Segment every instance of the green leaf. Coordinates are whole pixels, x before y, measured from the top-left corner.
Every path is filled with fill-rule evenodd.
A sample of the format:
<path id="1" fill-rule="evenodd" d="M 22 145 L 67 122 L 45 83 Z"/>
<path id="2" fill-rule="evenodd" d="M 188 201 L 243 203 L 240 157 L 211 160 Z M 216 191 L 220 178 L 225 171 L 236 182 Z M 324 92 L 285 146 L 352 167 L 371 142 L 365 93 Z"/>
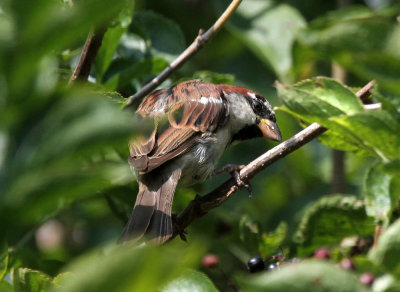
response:
<path id="1" fill-rule="evenodd" d="M 152 76 L 156 75 L 162 72 L 169 64 L 164 58 L 158 57 L 152 57 L 148 58 L 145 58 L 138 61 L 134 59 L 120 59 L 116 60 L 111 64 L 109 69 L 104 77 L 106 87 L 112 90 L 115 90 L 115 88 L 123 89 L 128 86 L 132 84 L 134 79 L 139 80 L 143 82 L 148 78 Z"/>
<path id="2" fill-rule="evenodd" d="M 6 147 L 5 160 L 0 169 L 0 193 L 0 236 L 7 231 L 9 235 L 18 230 L 18 226 L 31 226 L 58 211 L 72 202 L 78 199 L 105 189 L 118 182 L 126 182 L 127 173 L 130 178 L 130 171 L 126 161 L 107 160 L 108 154 L 114 152 L 113 147 L 125 149 L 129 137 L 133 131 L 131 115 L 127 112 L 121 112 L 118 105 L 108 100 L 103 96 L 88 92 L 80 92 L 60 90 L 54 93 L 52 102 L 45 99 L 37 103 L 36 107 L 26 114 L 24 107 L 18 108 L 20 120 L 14 123 L 14 129 L 8 133 L 8 143 Z M 96 155 L 100 155 L 105 158 L 95 160 Z"/>
<path id="3" fill-rule="evenodd" d="M 243 215 L 240 220 L 239 227 L 240 234 L 240 238 L 249 252 L 254 255 L 259 255 L 265 258 L 270 255 L 278 249 L 280 245 L 286 237 L 287 229 L 287 225 L 285 222 L 281 222 L 273 232 L 263 232 L 260 228 L 258 222 L 254 222 L 251 218 L 246 215 Z"/>
<path id="4" fill-rule="evenodd" d="M 258 254 L 259 251 L 258 246 L 259 248 L 259 243 L 261 239 L 259 227 L 258 223 L 253 221 L 249 216 L 245 215 L 243 215 L 240 220 L 239 225 L 240 238 L 245 245 L 246 249 L 247 250 L 251 253 L 255 255 Z"/>
<path id="5" fill-rule="evenodd" d="M 383 266 L 391 273 L 396 276 L 400 276 L 400 220 L 396 220 L 393 224 L 389 226 L 387 230 L 383 232 L 379 238 L 378 243 L 376 247 L 370 251 L 369 256 L 373 261 Z"/>
<path id="6" fill-rule="evenodd" d="M 53 289 L 60 289 L 63 282 L 68 280 L 71 275 L 71 273 L 69 272 L 59 273 L 56 277 L 54 277 L 51 284 Z"/>
<path id="7" fill-rule="evenodd" d="M 121 25 L 117 25 L 117 26 L 109 28 L 106 32 L 102 41 L 102 44 L 99 50 L 96 60 L 96 77 L 101 81 L 103 76 L 108 68 L 111 62 L 119 43 L 119 41 L 123 34 L 127 29 L 127 27 L 122 27 Z"/>
<path id="8" fill-rule="evenodd" d="M 264 63 L 270 65 L 279 78 L 286 81 L 290 80 L 290 71 L 293 63 L 292 56 L 292 46 L 299 30 L 305 26 L 305 21 L 301 14 L 294 8 L 286 4 L 276 3 L 276 1 L 257 0 L 255 1 L 250 1 L 244 5 L 240 5 L 235 13 L 228 22 L 227 28 L 235 35 Z M 227 1 L 219 1 L 219 10 L 227 6 Z"/>
<path id="9" fill-rule="evenodd" d="M 376 156 L 385 161 L 399 158 L 400 137 L 396 134 L 400 132 L 400 126 L 393 114 L 382 110 L 364 110 L 360 100 L 348 89 L 332 79 L 321 77 L 310 79 L 298 83 L 292 86 L 277 84 L 277 88 L 279 97 L 287 109 L 283 109 L 296 117 L 309 123 L 317 122 L 330 130 L 323 135 L 321 141 L 331 147 L 343 150 L 354 150 L 360 153 Z M 332 137 L 327 137 L 332 134 Z"/>
<path id="10" fill-rule="evenodd" d="M 171 280 L 180 277 L 185 268 L 189 268 L 200 260 L 200 256 L 203 252 L 203 248 L 199 244 L 184 245 L 180 242 L 177 244 L 170 244 L 167 246 L 144 246 L 140 247 L 127 245 L 114 247 L 110 250 L 106 252 L 94 252 L 79 259 L 64 269 L 71 272 L 66 276 L 64 280 L 59 283 L 60 287 L 54 291 L 68 292 L 126 291 L 156 291 L 162 287 Z"/>
<path id="11" fill-rule="evenodd" d="M 184 273 L 175 279 L 174 279 L 161 289 L 162 292 L 184 292 L 188 291 L 205 292 L 217 292 L 218 290 L 209 278 L 205 274 L 195 270 L 186 270 Z"/>
<path id="12" fill-rule="evenodd" d="M 334 196 L 327 196 L 320 199 L 306 209 L 293 239 L 298 245 L 298 256 L 308 255 L 316 249 L 325 245 L 338 244 L 342 238 L 354 235 L 363 236 L 373 234 L 375 228 L 373 219 L 369 218 L 366 213 L 364 203 L 355 197 L 351 196 L 336 195 Z"/>
<path id="13" fill-rule="evenodd" d="M 306 292 L 311 291 L 344 291 L 352 292 L 359 291 L 369 291 L 361 284 L 356 276 L 350 272 L 344 270 L 331 263 L 320 261 L 304 261 L 299 263 L 285 264 L 281 267 L 279 271 L 264 272 L 252 277 L 247 276 L 239 279 L 245 291 L 302 291 Z"/>
<path id="14" fill-rule="evenodd" d="M 51 278 L 47 275 L 41 272 L 25 268 L 18 268 L 13 271 L 12 277 L 12 281 L 14 286 L 14 290 L 20 292 L 46 292 L 51 285 Z"/>
<path id="15" fill-rule="evenodd" d="M 179 26 L 171 20 L 166 18 L 163 16 L 152 11 L 140 11 L 134 15 L 132 26 L 134 32 L 139 32 L 145 35 L 150 47 L 150 54 L 153 56 L 162 57 L 170 63 L 185 49 L 185 41 L 184 36 Z"/>
<path id="16" fill-rule="evenodd" d="M 398 122 L 400 122 L 400 97 L 394 96 L 389 96 L 391 95 L 386 96 L 379 85 L 380 84 L 377 84 L 372 91 L 372 96 L 377 99 L 377 101 L 381 103 L 382 110 L 383 110 L 389 113 L 392 117 L 392 118 Z"/>
<path id="17" fill-rule="evenodd" d="M 109 90 L 117 90 L 120 92 L 131 92 L 137 90 L 145 84 L 152 78 L 163 71 L 185 48 L 185 43 L 183 34 L 180 28 L 172 21 L 152 11 L 140 11 L 134 15 L 132 22 L 128 31 L 124 33 L 121 39 L 120 45 L 117 50 L 117 57 L 113 59 L 107 70 L 102 76 L 102 80 Z M 111 44 L 114 41 L 110 40 Z"/>
<path id="18" fill-rule="evenodd" d="M 119 15 L 113 23 L 107 30 L 103 38 L 102 43 L 97 55 L 96 60 L 96 79 L 97 77 L 100 81 L 108 68 L 116 52 L 116 50 L 120 42 L 122 36 L 127 30 L 131 22 L 133 10 L 134 1 L 126 1 L 126 6 L 119 14 Z"/>
<path id="19" fill-rule="evenodd" d="M 400 88 L 399 84 L 400 76 L 400 40 L 399 36 L 400 26 L 391 15 L 387 16 L 378 14 L 365 8 L 353 8 L 340 10 L 322 17 L 310 23 L 309 27 L 299 34 L 299 39 L 302 44 L 311 48 L 317 52 L 323 57 L 329 60 L 335 60 L 343 67 L 359 76 L 368 80 L 374 79 L 385 88 L 397 94 L 400 94 Z"/>
<path id="20" fill-rule="evenodd" d="M 365 199 L 366 209 L 367 214 L 373 217 L 379 222 L 383 223 L 383 226 L 387 226 L 392 208 L 392 205 L 390 193 L 390 185 L 392 176 L 383 170 L 383 166 L 379 164 L 373 166 L 368 169 L 365 178 L 363 194 Z"/>
<path id="21" fill-rule="evenodd" d="M 6 242 L 5 241 L 1 241 L 3 242 L 0 242 L 0 281 L 3 279 L 7 271 L 8 265 L 8 246 Z"/>
<path id="22" fill-rule="evenodd" d="M 321 17 L 310 23 L 309 27 L 299 34 L 301 42 L 328 56 L 339 56 L 343 53 L 359 53 L 371 51 L 381 48 L 390 33 L 390 29 L 393 27 L 390 20 L 384 18 L 379 16 L 374 16 L 371 11 L 367 13 L 367 9 L 360 13 L 352 14 L 348 12 L 355 12 L 353 8 L 349 10 L 341 10 Z"/>
<path id="23" fill-rule="evenodd" d="M 375 280 L 373 286 L 374 291 L 394 292 L 399 291 L 400 291 L 400 281 L 396 278 L 394 277 L 390 274 L 386 274 L 376 279 Z"/>
<path id="24" fill-rule="evenodd" d="M 355 269 L 356 269 L 358 273 L 371 273 L 377 276 L 381 275 L 385 272 L 383 267 L 370 259 L 367 255 L 361 255 L 357 256 L 351 258 L 354 263 Z"/>
<path id="25" fill-rule="evenodd" d="M 16 28 L 11 42 L 7 43 L 4 53 L 0 58 L 4 58 L 0 61 L 0 72 L 6 72 L 10 100 L 28 102 L 27 96 L 34 92 L 35 80 L 37 79 L 38 67 L 43 57 L 49 54 L 53 54 L 59 50 L 63 50 L 67 45 L 76 45 L 77 42 L 83 42 L 91 28 L 102 26 L 117 14 L 123 8 L 125 0 L 117 0 L 110 6 L 108 1 L 98 0 L 79 1 L 74 5 L 68 6 L 62 5 L 61 1 L 38 0 L 34 3 L 29 1 L 10 1 L 11 5 L 7 7 L 6 13 L 13 16 L 13 22 Z M 26 54 L 27 50 L 31 53 Z"/>
<path id="26" fill-rule="evenodd" d="M 10 283 L 5 280 L 1 280 L 0 283 L 0 291 L 5 292 L 15 292 L 14 288 Z"/>
<path id="27" fill-rule="evenodd" d="M 305 80 L 298 83 L 293 86 L 285 85 L 278 83 L 276 85 L 279 97 L 285 106 L 290 110 L 300 115 L 304 119 L 309 122 L 313 122 L 316 120 L 322 120 L 331 117 L 357 113 L 363 111 L 363 106 L 361 102 L 352 91 L 333 79 L 325 77 L 317 77 Z"/>
<path id="28" fill-rule="evenodd" d="M 285 222 L 281 222 L 273 232 L 267 233 L 263 232 L 260 239 L 259 246 L 260 255 L 264 258 L 265 258 L 270 255 L 279 248 L 286 236 L 288 227 L 286 223 Z"/>
<path id="29" fill-rule="evenodd" d="M 397 121 L 393 119 L 391 115 L 384 111 L 378 110 L 372 110 L 350 116 L 338 117 L 333 118 L 330 120 L 341 126 L 346 130 L 341 132 L 347 131 L 360 140 L 365 148 L 369 149 L 385 162 L 394 159 L 400 158 L 400 154 L 398 150 L 400 146 L 400 138 L 397 133 L 400 131 L 400 125 Z"/>

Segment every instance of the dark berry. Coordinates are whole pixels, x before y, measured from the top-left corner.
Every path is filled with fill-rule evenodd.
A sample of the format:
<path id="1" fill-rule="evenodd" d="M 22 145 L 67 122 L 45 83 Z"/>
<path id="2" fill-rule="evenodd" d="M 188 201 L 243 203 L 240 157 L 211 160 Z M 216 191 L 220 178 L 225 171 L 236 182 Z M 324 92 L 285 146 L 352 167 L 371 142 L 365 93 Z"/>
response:
<path id="1" fill-rule="evenodd" d="M 369 273 L 365 273 L 361 275 L 359 279 L 361 283 L 367 286 L 371 286 L 375 279 L 373 274 Z"/>
<path id="2" fill-rule="evenodd" d="M 340 263 L 340 267 L 347 270 L 354 270 L 355 268 L 354 264 L 352 260 L 347 258 L 343 258 L 345 259 L 342 259 Z"/>
<path id="3" fill-rule="evenodd" d="M 330 257 L 330 253 L 328 249 L 324 248 L 321 248 L 317 249 L 314 253 L 314 257 L 318 259 L 329 259 Z"/>
<path id="4" fill-rule="evenodd" d="M 211 254 L 207 254 L 209 255 L 205 255 L 202 260 L 202 265 L 205 267 L 210 268 L 217 267 L 219 264 L 219 257 L 217 255 Z"/>
<path id="5" fill-rule="evenodd" d="M 271 271 L 273 270 L 277 270 L 279 268 L 279 264 L 277 263 L 273 263 L 269 265 L 268 264 L 267 270 Z"/>
<path id="6" fill-rule="evenodd" d="M 248 261 L 248 271 L 251 273 L 255 273 L 264 270 L 265 268 L 264 260 L 261 257 L 257 256 L 252 258 Z"/>

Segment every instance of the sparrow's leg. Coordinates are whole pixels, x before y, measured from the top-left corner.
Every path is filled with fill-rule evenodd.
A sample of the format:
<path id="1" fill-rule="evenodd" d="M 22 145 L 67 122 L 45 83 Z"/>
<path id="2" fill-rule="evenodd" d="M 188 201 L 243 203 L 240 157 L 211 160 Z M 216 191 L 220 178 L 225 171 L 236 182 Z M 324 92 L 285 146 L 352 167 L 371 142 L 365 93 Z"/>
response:
<path id="1" fill-rule="evenodd" d="M 246 183 L 241 179 L 240 174 L 240 170 L 244 168 L 246 166 L 244 165 L 228 164 L 224 166 L 215 170 L 214 169 L 213 176 L 218 175 L 224 173 L 230 173 L 235 180 L 238 187 L 244 187 L 248 190 L 250 198 L 252 195 L 252 187 L 250 183 Z"/>
<path id="2" fill-rule="evenodd" d="M 214 170 L 213 172 L 213 176 L 215 176 L 224 173 L 231 173 L 236 171 L 237 172 L 244 168 L 245 166 L 246 165 L 228 164 L 224 165 L 224 166 Z"/>

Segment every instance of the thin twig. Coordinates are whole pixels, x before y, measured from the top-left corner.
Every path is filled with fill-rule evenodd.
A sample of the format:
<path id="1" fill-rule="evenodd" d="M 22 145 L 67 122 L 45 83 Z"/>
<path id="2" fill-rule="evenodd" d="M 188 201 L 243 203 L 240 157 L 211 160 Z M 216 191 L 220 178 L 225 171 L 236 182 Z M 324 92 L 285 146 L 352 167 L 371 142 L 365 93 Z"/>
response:
<path id="1" fill-rule="evenodd" d="M 182 65 L 191 57 L 197 53 L 214 35 L 222 26 L 234 12 L 241 2 L 243 0 L 233 0 L 224 12 L 213 25 L 205 32 L 201 29 L 198 35 L 191 45 L 176 58 L 172 63 L 150 82 L 147 84 L 136 93 L 132 96 L 129 99 L 125 106 L 125 108 L 130 106 L 137 100 L 145 96 L 155 89 L 159 85 L 165 80 L 167 79 L 169 75 L 175 71 Z"/>
<path id="2" fill-rule="evenodd" d="M 326 131 L 327 129 L 317 123 L 313 123 L 292 137 L 266 152 L 245 166 L 240 172 L 240 176 L 243 181 L 246 182 L 270 165 L 306 144 Z M 219 206 L 228 199 L 239 189 L 235 181 L 232 177 L 220 186 L 204 196 L 198 196 L 193 200 L 189 204 L 184 210 L 175 217 L 173 238 L 179 234 L 179 230 L 183 230 L 195 220 L 203 216 L 213 209 Z M 375 83 L 374 82 L 370 82 L 355 94 L 359 97 L 372 89 Z"/>
<path id="3" fill-rule="evenodd" d="M 69 81 L 70 84 L 76 80 L 86 81 L 87 80 L 99 49 L 102 43 L 103 38 L 106 30 L 101 28 L 99 31 L 93 32 L 95 31 L 90 31 L 86 40 L 76 67 Z"/>

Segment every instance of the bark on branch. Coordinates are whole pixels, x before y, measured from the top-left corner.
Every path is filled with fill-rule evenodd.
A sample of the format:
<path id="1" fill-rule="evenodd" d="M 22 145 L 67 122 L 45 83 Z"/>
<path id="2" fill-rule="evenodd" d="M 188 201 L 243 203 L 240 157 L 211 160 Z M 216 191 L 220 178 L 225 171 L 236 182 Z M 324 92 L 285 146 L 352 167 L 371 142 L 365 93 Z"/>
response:
<path id="1" fill-rule="evenodd" d="M 224 12 L 213 25 L 205 32 L 202 30 L 200 30 L 198 35 L 191 45 L 176 58 L 172 63 L 150 82 L 147 84 L 136 93 L 132 96 L 129 99 L 125 106 L 125 108 L 129 107 L 137 100 L 145 96 L 155 89 L 159 85 L 165 80 L 191 57 L 197 53 L 214 35 L 222 26 L 229 18 L 240 4 L 242 0 L 233 0 Z"/>
<path id="2" fill-rule="evenodd" d="M 71 83 L 77 80 L 83 81 L 87 80 L 91 70 L 91 68 L 96 58 L 97 54 L 102 42 L 106 29 L 101 29 L 96 32 L 92 30 L 88 35 L 76 67 L 69 81 Z"/>
<path id="3" fill-rule="evenodd" d="M 317 123 L 313 123 L 292 137 L 266 152 L 245 166 L 240 172 L 240 176 L 243 181 L 246 182 L 270 165 L 306 144 L 326 131 L 327 129 Z M 174 218 L 174 232 L 172 239 L 188 226 L 195 220 L 203 216 L 213 209 L 219 206 L 231 197 L 239 188 L 236 184 L 235 180 L 231 178 L 221 185 L 209 193 L 203 196 L 198 196 L 188 204 L 186 208 Z M 371 90 L 376 83 L 372 80 L 355 94 L 360 98 Z"/>

